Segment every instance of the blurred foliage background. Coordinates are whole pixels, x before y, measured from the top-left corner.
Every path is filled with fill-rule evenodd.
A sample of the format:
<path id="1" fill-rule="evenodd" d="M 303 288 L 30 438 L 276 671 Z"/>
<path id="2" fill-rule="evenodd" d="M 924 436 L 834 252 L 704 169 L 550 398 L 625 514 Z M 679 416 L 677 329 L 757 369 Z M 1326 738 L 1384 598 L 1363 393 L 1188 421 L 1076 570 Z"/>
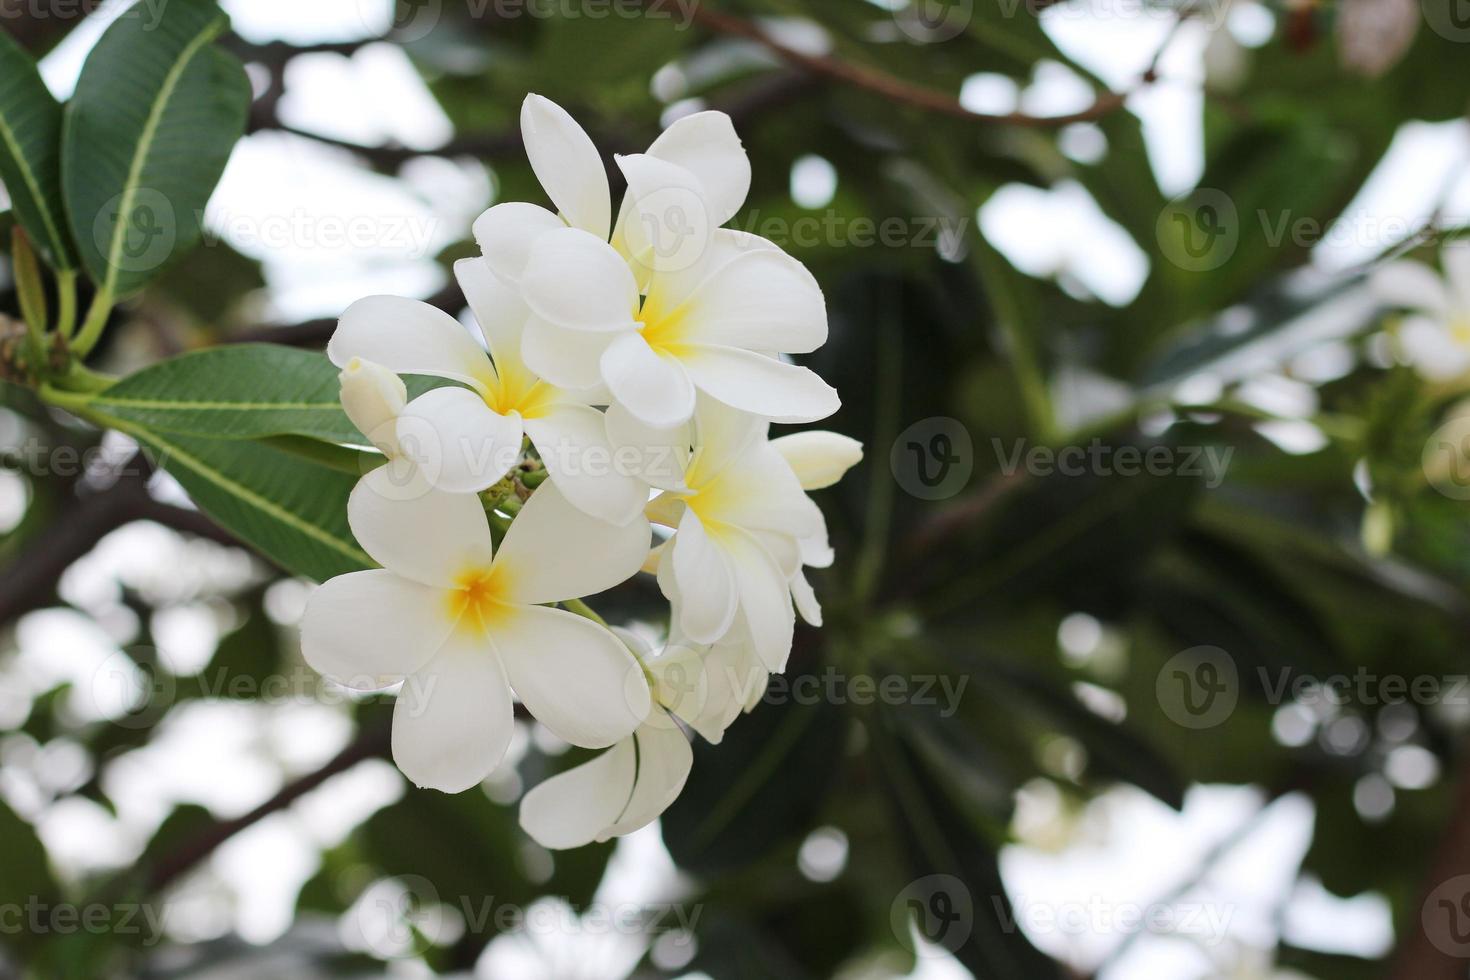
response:
<path id="1" fill-rule="evenodd" d="M 844 409 L 825 424 L 865 442 L 865 464 L 822 498 L 839 560 L 817 583 L 828 626 L 799 634 L 790 674 L 719 746 L 699 745 L 691 783 L 658 827 L 622 843 L 549 855 L 515 825 L 521 790 L 580 759 L 528 725 L 486 791 L 448 797 L 407 787 L 384 760 L 388 698 L 352 699 L 319 683 L 299 661 L 293 626 L 308 586 L 244 551 L 119 436 L 100 434 L 6 384 L 0 414 L 0 904 L 28 915 L 0 919 L 0 972 L 45 977 L 480 976 L 939 977 L 1464 977 L 1425 896 L 1470 870 L 1470 809 L 1455 801 L 1465 731 L 1470 522 L 1455 439 L 1448 466 L 1430 467 L 1465 385 L 1424 379 L 1396 356 L 1393 320 L 1363 285 L 1376 261 L 1408 251 L 1432 263 L 1467 209 L 1466 40 L 1452 0 L 1217 0 L 1196 6 L 1073 0 L 859 3 L 443 3 L 226 6 L 256 94 L 205 241 L 115 314 L 95 364 L 121 373 L 183 350 L 260 339 L 320 350 L 342 305 L 369 291 L 413 292 L 456 313 L 464 308 L 447 265 L 474 250 L 468 222 L 493 201 L 542 199 L 515 129 L 520 100 L 532 90 L 566 105 L 608 154 L 641 151 L 672 116 L 703 106 L 730 112 L 754 163 L 753 191 L 734 225 L 769 237 L 810 265 L 828 296 L 833 340 L 808 362 L 843 394 Z M 0 25 L 61 78 L 109 6 L 7 2 Z M 299 215 L 286 206 L 335 183 L 385 196 Z M 634 619 L 657 613 L 646 582 L 604 598 L 603 612 Z M 601 928 L 571 911 L 644 910 L 636 928 Z M 1120 908 L 1178 911 L 1164 926 L 1125 925 Z M 324 246 L 331 217 L 365 229 L 365 240 Z M 862 696 L 858 678 L 896 679 L 895 697 Z M 484 909 L 562 911 L 553 927 Z M 101 909 L 94 929 L 55 917 L 64 909 Z M 962 903 L 954 932 L 930 920 Z M 19 313 L 8 277 L 0 309 Z"/>

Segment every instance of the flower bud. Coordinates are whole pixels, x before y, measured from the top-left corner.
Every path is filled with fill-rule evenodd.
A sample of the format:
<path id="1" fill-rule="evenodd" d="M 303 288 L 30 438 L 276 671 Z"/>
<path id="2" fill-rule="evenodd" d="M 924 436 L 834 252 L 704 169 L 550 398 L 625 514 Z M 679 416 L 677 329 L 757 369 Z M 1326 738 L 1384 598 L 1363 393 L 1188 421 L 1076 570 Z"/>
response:
<path id="1" fill-rule="evenodd" d="M 395 374 L 382 366 L 354 357 L 339 375 L 341 386 L 341 402 L 348 417 L 377 448 L 390 458 L 398 456 L 400 451 L 396 433 L 397 418 L 407 404 L 407 392 L 403 381 Z"/>
<path id="2" fill-rule="evenodd" d="M 771 440 L 770 445 L 784 457 L 795 473 L 803 489 L 814 490 L 831 486 L 840 480 L 845 472 L 861 460 L 863 453 L 862 443 L 849 437 L 834 432 L 818 430 L 799 432 Z"/>

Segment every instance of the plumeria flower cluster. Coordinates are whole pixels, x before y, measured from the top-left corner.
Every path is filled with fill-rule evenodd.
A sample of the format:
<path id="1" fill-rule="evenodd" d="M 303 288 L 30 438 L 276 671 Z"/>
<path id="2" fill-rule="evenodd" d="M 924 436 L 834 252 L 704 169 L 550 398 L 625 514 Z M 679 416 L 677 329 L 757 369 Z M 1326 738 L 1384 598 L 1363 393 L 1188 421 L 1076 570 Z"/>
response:
<path id="1" fill-rule="evenodd" d="M 838 397 L 816 374 L 781 357 L 817 349 L 828 336 L 824 298 L 803 265 L 766 240 L 721 227 L 744 203 L 752 171 L 728 116 L 699 112 L 676 121 L 643 153 L 615 158 L 629 188 L 614 218 L 607 173 L 590 138 L 561 107 L 534 94 L 522 105 L 521 126 L 530 163 L 556 210 L 522 202 L 494 205 L 473 226 L 482 253 L 453 268 L 482 336 L 429 304 L 390 296 L 364 298 L 345 311 L 327 349 L 340 372 L 342 407 L 384 459 L 359 482 L 347 503 L 351 531 L 379 568 L 332 578 L 312 595 L 302 621 L 302 653 L 317 671 L 353 689 L 376 690 L 400 684 L 391 736 L 394 762 L 418 786 L 456 793 L 478 785 L 503 761 L 514 729 L 514 702 L 570 745 L 607 751 L 530 789 L 521 802 L 521 826 L 544 847 L 569 848 L 631 832 L 655 820 L 680 793 L 693 762 L 689 732 L 713 743 L 762 697 L 769 674 L 786 668 L 798 616 L 820 626 L 821 610 L 804 570 L 833 562 L 823 516 L 807 492 L 832 485 L 862 457 L 858 442 L 824 430 L 769 438 L 771 422 L 815 422 L 838 409 Z M 582 601 L 640 574 L 652 574 L 671 607 L 666 639 L 656 651 L 639 632 L 608 625 Z"/>
<path id="2" fill-rule="evenodd" d="M 1444 269 L 1443 277 L 1423 262 L 1402 258 L 1377 269 L 1369 279 L 1371 293 L 1384 306 L 1407 311 L 1396 333 L 1405 358 L 1422 376 L 1431 381 L 1453 381 L 1470 373 L 1470 241 L 1447 243 L 1439 255 Z"/>

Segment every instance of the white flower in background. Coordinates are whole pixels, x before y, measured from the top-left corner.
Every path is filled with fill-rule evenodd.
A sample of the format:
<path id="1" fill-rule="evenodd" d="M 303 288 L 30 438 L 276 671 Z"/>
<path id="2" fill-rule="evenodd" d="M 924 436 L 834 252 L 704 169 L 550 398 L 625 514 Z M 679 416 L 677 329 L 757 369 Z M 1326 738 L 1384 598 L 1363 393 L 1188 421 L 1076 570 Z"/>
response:
<path id="1" fill-rule="evenodd" d="M 526 363 L 550 382 L 570 389 L 603 390 L 646 425 L 671 428 L 693 415 L 696 388 L 731 406 L 786 422 L 809 422 L 830 415 L 839 405 L 836 392 L 811 371 L 779 360 L 778 354 L 808 353 L 826 342 L 827 322 L 822 291 L 805 267 L 763 238 L 719 227 L 742 206 L 750 181 L 749 163 L 727 115 L 707 111 L 678 120 L 643 153 L 616 158 L 629 186 L 615 227 L 609 227 L 610 193 L 601 160 L 591 140 L 562 108 L 534 94 L 522 107 L 522 130 L 532 166 L 561 215 L 530 204 L 510 203 L 493 206 L 474 225 L 486 261 L 505 282 L 517 284 L 531 314 L 524 341 Z"/>
<path id="2" fill-rule="evenodd" d="M 1398 336 L 1406 359 L 1426 378 L 1433 381 L 1452 380 L 1470 372 L 1470 243 L 1451 244 L 1441 249 L 1440 258 L 1446 274 L 1442 277 L 1427 265 L 1414 260 L 1398 260 L 1376 270 L 1369 279 L 1370 290 L 1383 305 L 1410 311 L 1399 327 Z"/>
<path id="3" fill-rule="evenodd" d="M 671 431 L 647 428 L 619 405 L 608 409 L 608 429 L 615 447 L 646 452 L 644 479 L 664 492 L 648 504 L 649 517 L 677 530 L 661 548 L 656 568 L 660 588 L 671 601 L 679 632 L 695 644 L 711 644 L 735 631 L 748 642 L 768 671 L 781 671 L 790 650 L 794 627 L 793 594 L 797 595 L 804 618 L 818 622 L 819 612 L 801 571 L 803 565 L 825 566 L 832 560 L 822 513 L 810 499 L 777 442 L 767 441 L 767 420 L 732 409 L 704 395 L 692 424 Z M 859 449 L 841 437 L 787 444 L 787 448 L 821 484 Z"/>
<path id="4" fill-rule="evenodd" d="M 552 482 L 532 494 L 496 550 L 478 497 L 428 490 L 409 499 L 396 499 L 386 468 L 365 475 L 348 500 L 349 521 L 359 544 L 384 568 L 346 574 L 327 581 L 310 597 L 302 623 L 302 654 L 314 669 L 348 687 L 371 691 L 405 680 L 395 708 L 392 745 L 396 765 L 417 785 L 457 793 L 485 778 L 501 760 L 513 729 L 512 690 L 539 721 L 565 741 L 585 747 L 605 747 L 630 734 L 648 716 L 651 702 L 641 670 L 626 646 L 604 627 L 572 613 L 543 605 L 599 593 L 631 577 L 643 561 L 651 539 L 647 522 L 639 520 L 619 527 L 590 517 L 570 506 Z"/>
<path id="5" fill-rule="evenodd" d="M 523 435 L 535 445 L 552 480 L 573 505 L 599 519 L 622 525 L 634 519 L 646 500 L 645 486 L 615 465 L 601 413 L 575 393 L 548 383 L 529 370 L 522 357 L 522 335 L 528 314 L 514 291 L 497 280 L 481 258 L 457 261 L 454 271 L 488 344 L 488 352 L 457 319 L 428 304 L 394 296 L 371 296 L 353 303 L 343 314 L 327 350 L 332 362 L 345 369 L 355 360 L 377 364 L 394 373 L 432 375 L 460 383 L 431 390 L 399 407 L 392 439 L 374 438 L 393 445 L 394 452 L 412 459 L 429 484 L 446 492 L 473 493 L 490 487 L 508 473 L 520 457 Z M 360 428 L 388 409 L 386 403 L 358 407 Z M 348 395 L 359 401 L 372 400 L 356 386 Z"/>

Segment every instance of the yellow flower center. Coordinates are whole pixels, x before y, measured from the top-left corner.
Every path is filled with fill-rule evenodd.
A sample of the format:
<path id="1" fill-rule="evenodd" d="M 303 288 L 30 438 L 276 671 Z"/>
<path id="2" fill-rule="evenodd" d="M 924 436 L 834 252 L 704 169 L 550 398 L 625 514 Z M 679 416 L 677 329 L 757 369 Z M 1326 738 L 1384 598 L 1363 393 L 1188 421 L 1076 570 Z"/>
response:
<path id="1" fill-rule="evenodd" d="M 506 578 L 503 570 L 494 568 L 470 568 L 456 577 L 455 586 L 448 591 L 446 599 L 448 615 L 460 628 L 484 633 L 498 620 L 504 618 L 510 611 Z"/>
<path id="2" fill-rule="evenodd" d="M 661 300 L 658 291 L 650 286 L 650 291 L 643 301 L 642 306 L 635 316 L 640 325 L 639 330 L 645 341 L 656 351 L 674 354 L 686 343 L 688 309 L 684 304 L 669 310 Z"/>
<path id="3" fill-rule="evenodd" d="M 1449 326 L 1449 332 L 1453 341 L 1462 346 L 1470 347 L 1470 313 L 1451 319 Z"/>
<path id="4" fill-rule="evenodd" d="M 499 367 L 498 374 L 488 370 L 477 378 L 482 390 L 481 394 L 487 406 L 500 415 L 507 415 L 514 410 L 527 420 L 544 416 L 556 402 L 560 394 L 559 390 L 536 377 L 520 365 L 506 364 Z"/>

